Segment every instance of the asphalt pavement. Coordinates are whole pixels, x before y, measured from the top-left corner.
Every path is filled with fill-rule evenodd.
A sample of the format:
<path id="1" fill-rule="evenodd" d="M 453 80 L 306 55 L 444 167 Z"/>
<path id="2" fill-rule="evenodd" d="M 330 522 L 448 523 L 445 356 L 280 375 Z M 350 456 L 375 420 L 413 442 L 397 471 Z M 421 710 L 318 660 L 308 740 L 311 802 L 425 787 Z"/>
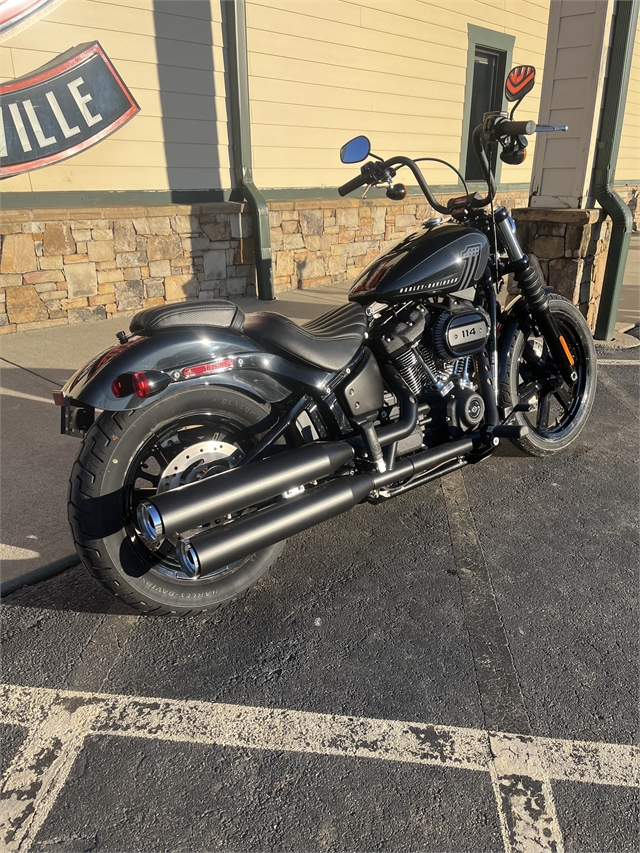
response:
<path id="1" fill-rule="evenodd" d="M 69 475 L 80 446 L 79 440 L 60 434 L 60 410 L 53 404 L 52 391 L 58 389 L 81 367 L 103 350 L 115 344 L 117 331 L 128 330 L 130 315 L 111 320 L 56 327 L 0 337 L 0 429 L 2 438 L 0 476 L 1 499 L 0 510 L 0 559 L 2 566 L 2 595 L 6 594 L 25 582 L 32 582 L 75 563 L 77 559 L 67 520 L 67 491 Z M 299 322 L 305 322 L 345 302 L 349 284 L 345 283 L 322 288 L 284 292 L 274 303 L 245 298 L 236 300 L 246 313 L 258 310 L 277 311 Z"/>
<path id="2" fill-rule="evenodd" d="M 291 539 L 271 574 L 238 603 L 208 616 L 180 621 L 139 616 L 113 600 L 79 566 L 7 596 L 3 608 L 3 826 L 6 849 L 25 851 L 401 851 L 562 851 L 637 852 L 640 751 L 637 747 L 638 643 L 638 349 L 603 355 L 594 411 L 576 446 L 561 456 L 537 460 L 502 448 L 490 459 L 378 506 L 364 505 Z"/>
<path id="3" fill-rule="evenodd" d="M 142 617 L 110 597 L 78 565 L 3 598 L 2 770 L 3 808 L 0 823 L 7 849 L 25 851 L 373 851 L 557 851 L 624 853 L 639 850 L 638 817 L 638 454 L 640 349 L 600 348 L 599 384 L 594 409 L 577 445 L 561 456 L 535 460 L 503 446 L 492 458 L 378 506 L 364 505 L 291 539 L 271 574 L 244 598 L 221 612 L 183 621 Z M 3 369 L 3 449 L 3 504 L 15 526 L 3 529 L 3 542 L 26 552 L 16 563 L 48 559 L 66 546 L 64 492 L 76 441 L 56 435 L 57 410 L 43 399 L 88 355 L 109 344 L 116 329 L 102 324 L 14 336 Z M 306 303 L 289 314 L 303 320 L 341 300 L 341 293 L 317 294 L 325 303 L 314 307 Z"/>

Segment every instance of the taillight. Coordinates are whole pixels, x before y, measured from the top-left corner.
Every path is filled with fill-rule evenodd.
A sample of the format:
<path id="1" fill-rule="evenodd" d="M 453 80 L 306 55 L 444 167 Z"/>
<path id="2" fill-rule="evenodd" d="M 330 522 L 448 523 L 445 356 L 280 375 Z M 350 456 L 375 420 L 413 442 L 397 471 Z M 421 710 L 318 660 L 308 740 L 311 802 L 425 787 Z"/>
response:
<path id="1" fill-rule="evenodd" d="M 158 393 L 166 388 L 169 384 L 171 380 L 169 375 L 161 371 L 149 370 L 151 371 L 141 371 L 133 373 L 124 373 L 119 375 L 112 383 L 111 390 L 115 397 L 120 398 L 128 396 L 134 393 L 140 398 L 145 399 Z"/>
<path id="2" fill-rule="evenodd" d="M 111 387 L 112 392 L 116 398 L 126 397 L 132 393 L 131 383 L 129 374 L 116 377 L 114 380 Z"/>
<path id="3" fill-rule="evenodd" d="M 233 358 L 229 358 L 213 363 L 206 363 L 182 369 L 182 376 L 187 379 L 197 377 L 233 367 L 234 362 Z"/>
<path id="4" fill-rule="evenodd" d="M 153 390 L 147 377 L 144 372 L 137 372 L 133 374 L 132 381 L 133 391 L 141 398 L 147 398 L 153 394 Z"/>

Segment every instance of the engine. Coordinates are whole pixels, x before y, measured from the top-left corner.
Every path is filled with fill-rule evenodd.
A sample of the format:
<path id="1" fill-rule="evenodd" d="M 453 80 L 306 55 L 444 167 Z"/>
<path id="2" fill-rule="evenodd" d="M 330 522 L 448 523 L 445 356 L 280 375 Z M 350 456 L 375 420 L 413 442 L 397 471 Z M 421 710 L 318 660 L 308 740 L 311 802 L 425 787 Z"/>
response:
<path id="1" fill-rule="evenodd" d="M 450 437 L 455 437 L 480 423 L 484 414 L 484 402 L 477 390 L 472 356 L 483 350 L 489 337 L 490 321 L 487 312 L 466 300 L 449 297 L 442 301 L 411 305 L 401 309 L 371 332 L 370 345 L 381 359 L 394 365 L 412 392 L 423 403 L 428 403 L 435 425 L 446 426 Z"/>

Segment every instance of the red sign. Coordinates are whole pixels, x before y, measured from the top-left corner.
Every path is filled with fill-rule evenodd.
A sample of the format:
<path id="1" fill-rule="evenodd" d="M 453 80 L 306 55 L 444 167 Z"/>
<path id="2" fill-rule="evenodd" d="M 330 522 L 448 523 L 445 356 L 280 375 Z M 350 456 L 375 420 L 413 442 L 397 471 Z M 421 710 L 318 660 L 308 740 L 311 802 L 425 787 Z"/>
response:
<path id="1" fill-rule="evenodd" d="M 49 165 L 71 157 L 97 143 L 117 130 L 139 111 L 139 107 L 98 42 L 74 48 L 26 77 L 0 85 L 0 179 Z"/>
<path id="2" fill-rule="evenodd" d="M 55 2 L 55 0 L 0 0 L 0 36 L 22 23 L 35 14 L 42 11 L 48 6 Z"/>

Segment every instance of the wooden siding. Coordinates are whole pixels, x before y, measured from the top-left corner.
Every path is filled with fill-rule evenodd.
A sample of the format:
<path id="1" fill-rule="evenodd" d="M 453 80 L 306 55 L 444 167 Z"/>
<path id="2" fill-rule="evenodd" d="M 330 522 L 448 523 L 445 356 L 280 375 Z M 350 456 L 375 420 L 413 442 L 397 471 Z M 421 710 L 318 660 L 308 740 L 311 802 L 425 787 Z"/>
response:
<path id="1" fill-rule="evenodd" d="M 636 33 L 626 106 L 616 173 L 616 180 L 623 180 L 636 183 L 640 181 L 640 21 Z"/>
<path id="2" fill-rule="evenodd" d="M 67 161 L 3 181 L 2 190 L 8 192 L 127 190 L 199 190 L 231 186 L 231 180 L 220 0 L 208 2 L 185 0 L 67 0 L 41 20 L 6 40 L 0 49 L 0 70 L 2 81 L 26 75 L 73 46 L 98 39 L 142 109 L 139 114 L 111 137 Z"/>
<path id="3" fill-rule="evenodd" d="M 459 167 L 468 48 L 467 23 L 515 35 L 514 64 L 533 64 L 540 70 L 536 88 L 519 109 L 520 118 L 537 118 L 550 0 L 458 0 L 453 4 L 405 0 L 258 0 L 247 0 L 249 63 L 254 172 L 257 185 L 270 188 L 336 186 L 352 177 L 355 169 L 339 164 L 338 150 L 347 139 L 361 132 L 370 136 L 375 153 L 441 157 Z M 523 167 L 502 166 L 502 183 L 528 183 L 530 175 L 534 141 Z M 455 174 L 439 164 L 424 164 L 428 180 L 435 184 L 455 184 Z"/>

